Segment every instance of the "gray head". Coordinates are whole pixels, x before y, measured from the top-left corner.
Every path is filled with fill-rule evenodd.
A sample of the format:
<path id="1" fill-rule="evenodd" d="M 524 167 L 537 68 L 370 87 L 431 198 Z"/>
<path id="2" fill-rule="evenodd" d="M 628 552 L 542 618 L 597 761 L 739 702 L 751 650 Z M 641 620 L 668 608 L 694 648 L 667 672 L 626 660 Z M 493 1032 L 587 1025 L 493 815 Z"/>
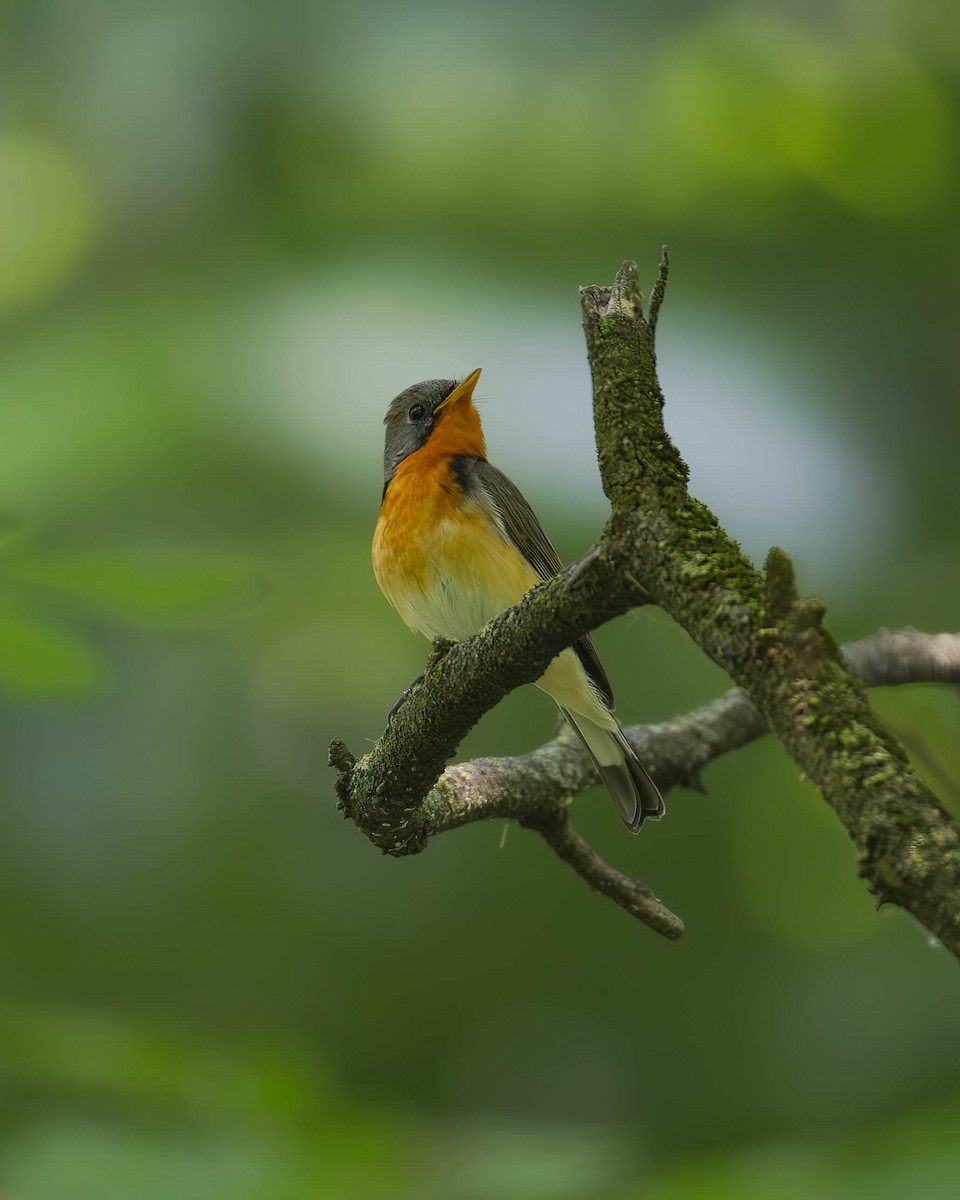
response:
<path id="1" fill-rule="evenodd" d="M 469 401 L 480 372 L 479 368 L 459 382 L 454 380 L 428 380 L 413 385 L 402 392 L 392 400 L 384 420 L 386 428 L 384 455 L 384 489 L 393 477 L 400 463 L 426 443 L 437 423 L 450 406 L 461 400 Z"/>

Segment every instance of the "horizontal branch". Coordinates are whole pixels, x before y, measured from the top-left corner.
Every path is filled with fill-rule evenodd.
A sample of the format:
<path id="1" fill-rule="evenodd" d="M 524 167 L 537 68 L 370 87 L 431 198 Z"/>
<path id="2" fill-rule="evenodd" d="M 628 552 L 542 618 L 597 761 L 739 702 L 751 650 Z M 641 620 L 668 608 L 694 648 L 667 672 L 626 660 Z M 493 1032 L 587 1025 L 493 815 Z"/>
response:
<path id="1" fill-rule="evenodd" d="M 533 825 L 555 821 L 574 797 L 599 784 L 595 766 L 579 740 L 566 727 L 555 739 L 523 755 L 479 758 L 448 767 L 423 801 L 423 816 L 432 836 L 485 819 L 514 819 Z M 718 757 L 745 746 L 770 731 L 759 711 L 742 689 L 734 688 L 708 703 L 663 722 L 625 728 L 626 736 L 650 771 L 662 793 L 678 786 L 701 790 L 701 771 Z M 852 663 L 869 663 L 870 687 L 930 682 L 929 657 L 953 651 L 953 667 L 939 676 L 938 681 L 960 684 L 960 634 L 926 634 L 907 630 L 913 651 L 909 664 L 900 653 L 901 633 L 883 630 L 873 636 L 841 646 L 843 657 Z"/>
<path id="2" fill-rule="evenodd" d="M 881 630 L 877 635 L 843 645 L 842 653 L 850 669 L 868 687 L 906 683 L 960 683 L 960 635 L 948 633 L 933 635 L 922 633 L 912 628 L 899 631 Z"/>

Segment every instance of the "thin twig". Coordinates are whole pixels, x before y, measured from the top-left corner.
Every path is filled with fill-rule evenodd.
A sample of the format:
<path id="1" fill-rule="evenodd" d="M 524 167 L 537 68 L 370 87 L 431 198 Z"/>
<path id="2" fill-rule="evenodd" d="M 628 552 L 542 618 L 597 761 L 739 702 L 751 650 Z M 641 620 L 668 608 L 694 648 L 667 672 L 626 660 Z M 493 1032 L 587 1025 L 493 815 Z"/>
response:
<path id="1" fill-rule="evenodd" d="M 665 295 L 669 272 L 669 262 L 668 247 L 664 244 L 661 248 L 661 255 L 657 279 L 652 288 L 649 304 L 647 322 L 651 336 L 655 335 L 659 312 Z"/>
<path id="2" fill-rule="evenodd" d="M 631 915 L 656 932 L 670 939 L 680 938 L 684 929 L 682 920 L 664 906 L 646 885 L 625 875 L 606 863 L 565 820 L 555 828 L 537 828 L 541 835 L 553 851 L 564 861 L 594 890 L 612 900 Z"/>

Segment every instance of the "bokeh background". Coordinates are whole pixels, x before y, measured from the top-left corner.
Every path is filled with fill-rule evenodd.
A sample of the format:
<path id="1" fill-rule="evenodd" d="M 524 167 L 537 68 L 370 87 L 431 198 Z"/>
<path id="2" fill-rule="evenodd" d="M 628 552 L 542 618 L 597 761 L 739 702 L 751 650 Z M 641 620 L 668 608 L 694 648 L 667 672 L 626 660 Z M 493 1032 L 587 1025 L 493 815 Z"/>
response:
<path id="1" fill-rule="evenodd" d="M 693 487 L 756 560 L 775 542 L 794 554 L 803 588 L 821 593 L 841 639 L 885 626 L 956 630 L 960 562 L 956 343 L 960 278 L 960 10 L 939 0 L 844 0 L 833 4 L 507 2 L 27 0 L 0 6 L 0 1194 L 7 1200 L 296 1200 L 320 1197 L 528 1200 L 954 1196 L 960 1164 L 960 1027 L 955 964 L 899 911 L 875 912 L 841 827 L 772 739 L 749 747 L 706 771 L 708 795 L 672 794 L 668 821 L 629 840 L 599 791 L 576 801 L 576 824 L 615 862 L 649 880 L 688 923 L 681 943 L 665 943 L 592 894 L 529 834 L 497 825 L 464 829 L 405 862 L 383 859 L 337 814 L 325 749 L 334 734 L 362 752 L 426 653 L 377 593 L 367 555 L 380 492 L 381 416 L 391 396 L 415 380 L 485 368 L 479 390 L 492 458 L 524 487 L 566 559 L 588 547 L 603 522 L 576 285 L 608 281 L 629 256 L 653 279 L 661 242 L 670 243 L 673 271 L 659 339 L 668 424 L 690 464 Z M 729 682 L 661 612 L 644 611 L 597 634 L 626 722 L 661 719 L 718 694 Z M 945 802 L 958 806 L 960 707 L 956 689 L 911 687 L 875 699 Z M 553 706 L 528 688 L 485 717 L 462 754 L 520 752 L 553 734 Z"/>

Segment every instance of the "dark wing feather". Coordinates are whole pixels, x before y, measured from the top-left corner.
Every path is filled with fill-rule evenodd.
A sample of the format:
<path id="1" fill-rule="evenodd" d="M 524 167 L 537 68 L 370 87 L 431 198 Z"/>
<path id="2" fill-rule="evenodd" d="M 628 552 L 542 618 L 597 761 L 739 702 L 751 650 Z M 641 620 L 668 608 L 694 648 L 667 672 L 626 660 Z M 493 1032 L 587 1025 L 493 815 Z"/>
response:
<path id="1" fill-rule="evenodd" d="M 459 456 L 453 463 L 454 473 L 466 491 L 481 489 L 487 494 L 500 516 L 508 536 L 543 580 L 555 576 L 562 568 L 561 560 L 542 528 L 534 512 L 518 488 L 500 471 L 485 460 L 469 456 Z M 591 638 L 587 635 L 574 643 L 573 647 L 589 677 L 608 708 L 614 708 L 612 689 L 597 656 Z"/>

